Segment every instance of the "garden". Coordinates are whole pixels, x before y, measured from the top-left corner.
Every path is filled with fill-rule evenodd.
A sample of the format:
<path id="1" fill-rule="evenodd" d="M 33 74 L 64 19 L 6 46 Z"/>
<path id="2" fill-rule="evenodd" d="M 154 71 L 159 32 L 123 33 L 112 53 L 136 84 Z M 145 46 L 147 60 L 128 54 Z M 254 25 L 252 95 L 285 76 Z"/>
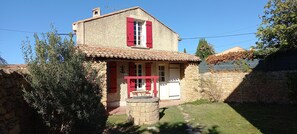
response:
<path id="1" fill-rule="evenodd" d="M 256 104 L 252 103 L 244 104 L 230 104 L 217 102 L 213 103 L 203 100 L 198 100 L 198 101 L 165 108 L 160 108 L 160 120 L 158 124 L 150 126 L 134 126 L 126 120 L 127 118 L 126 114 L 109 116 L 107 122 L 108 130 L 105 132 L 116 133 L 188 133 L 189 131 L 198 132 L 205 134 L 236 134 L 240 133 L 244 134 L 277 133 L 294 133 L 297 128 L 297 105 L 288 105 Z M 193 130 L 188 130 L 190 125 Z"/>

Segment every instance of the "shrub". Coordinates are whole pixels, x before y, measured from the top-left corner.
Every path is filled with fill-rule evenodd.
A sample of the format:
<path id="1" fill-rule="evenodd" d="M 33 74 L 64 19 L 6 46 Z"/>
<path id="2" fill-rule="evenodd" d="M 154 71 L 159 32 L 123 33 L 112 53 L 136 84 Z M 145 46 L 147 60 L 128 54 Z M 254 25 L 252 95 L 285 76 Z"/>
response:
<path id="1" fill-rule="evenodd" d="M 39 39 L 38 35 L 35 34 L 35 46 L 34 44 L 35 51 L 33 51 L 29 41 L 23 42 L 22 47 L 29 74 L 26 79 L 32 88 L 28 89 L 24 89 L 24 98 L 29 105 L 35 108 L 46 124 L 49 127 L 50 133 L 101 133 L 104 129 L 107 118 L 105 109 L 101 102 L 101 89 L 99 89 L 95 71 L 91 70 L 89 64 L 84 64 L 85 58 L 79 51 L 75 49 L 74 43 L 72 39 L 72 35 L 70 34 L 69 39 L 62 40 L 60 36 L 56 35 L 58 31 L 54 30 L 43 35 L 43 39 Z"/>
<path id="2" fill-rule="evenodd" d="M 221 101 L 223 91 L 222 93 L 222 91 L 216 84 L 212 79 L 208 78 L 202 78 L 201 81 L 202 90 L 200 92 L 204 94 L 203 98 L 207 99 L 212 102 L 217 102 Z"/>

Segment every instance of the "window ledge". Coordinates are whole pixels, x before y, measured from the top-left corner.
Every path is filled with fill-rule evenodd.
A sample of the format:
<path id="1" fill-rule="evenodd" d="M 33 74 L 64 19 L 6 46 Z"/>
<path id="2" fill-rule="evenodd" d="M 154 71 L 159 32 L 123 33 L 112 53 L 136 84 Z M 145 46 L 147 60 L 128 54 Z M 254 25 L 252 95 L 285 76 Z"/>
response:
<path id="1" fill-rule="evenodd" d="M 137 46 L 131 46 L 131 48 L 142 49 L 151 49 L 149 47 L 145 47 Z"/>

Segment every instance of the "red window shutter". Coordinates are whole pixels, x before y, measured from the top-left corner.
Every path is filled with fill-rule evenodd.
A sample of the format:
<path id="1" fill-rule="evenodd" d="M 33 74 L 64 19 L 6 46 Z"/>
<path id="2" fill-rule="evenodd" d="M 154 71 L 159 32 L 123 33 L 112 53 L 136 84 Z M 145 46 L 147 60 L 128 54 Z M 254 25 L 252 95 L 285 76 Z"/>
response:
<path id="1" fill-rule="evenodd" d="M 127 17 L 127 46 L 134 46 L 134 19 L 132 18 Z"/>
<path id="2" fill-rule="evenodd" d="M 135 64 L 133 62 L 129 62 L 129 76 L 135 76 Z M 136 82 L 135 84 L 135 79 L 132 80 L 131 78 L 130 83 L 130 91 L 134 91 L 135 90 L 135 86 Z"/>
<path id="3" fill-rule="evenodd" d="M 117 91 L 117 69 L 116 62 L 110 62 L 108 63 L 109 71 L 109 76 L 110 74 L 109 81 L 110 79 L 109 86 L 109 93 L 116 93 Z"/>
<path id="4" fill-rule="evenodd" d="M 145 67 L 146 76 L 151 76 L 151 63 L 147 63 L 146 62 Z M 146 90 L 151 90 L 151 79 L 146 79 Z"/>
<path id="5" fill-rule="evenodd" d="M 146 21 L 146 37 L 147 35 L 146 40 L 146 44 L 148 48 L 152 48 L 153 47 L 153 43 L 152 30 L 152 22 L 150 21 Z"/>

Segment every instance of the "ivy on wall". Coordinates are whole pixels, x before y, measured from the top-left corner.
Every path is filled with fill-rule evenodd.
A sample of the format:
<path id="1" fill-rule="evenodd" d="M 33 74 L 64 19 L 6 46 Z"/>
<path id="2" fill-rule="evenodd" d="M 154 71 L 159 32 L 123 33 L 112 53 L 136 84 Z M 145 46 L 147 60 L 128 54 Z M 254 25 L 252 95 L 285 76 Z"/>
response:
<path id="1" fill-rule="evenodd" d="M 220 55 L 212 55 L 207 58 L 206 61 L 209 64 L 216 64 L 229 61 L 232 61 L 244 59 L 252 59 L 254 58 L 254 54 L 253 51 L 244 51 L 240 52 L 231 52 L 226 54 Z"/>

